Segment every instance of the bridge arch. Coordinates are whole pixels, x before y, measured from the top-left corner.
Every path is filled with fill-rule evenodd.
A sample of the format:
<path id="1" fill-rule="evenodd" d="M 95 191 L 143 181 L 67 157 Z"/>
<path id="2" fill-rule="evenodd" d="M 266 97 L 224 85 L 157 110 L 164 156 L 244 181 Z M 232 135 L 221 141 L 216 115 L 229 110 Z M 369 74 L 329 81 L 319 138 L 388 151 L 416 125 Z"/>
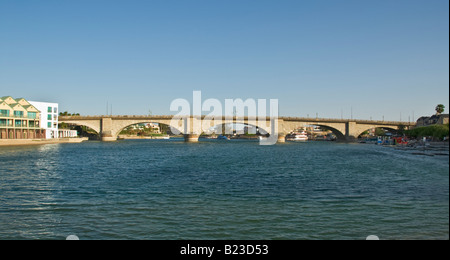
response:
<path id="1" fill-rule="evenodd" d="M 224 126 L 228 124 L 238 125 L 242 125 L 244 127 L 244 131 L 245 131 L 245 127 L 254 127 L 260 131 L 258 132 L 262 135 L 270 135 L 270 131 L 266 130 L 271 127 L 263 126 L 261 126 L 256 123 L 257 124 L 253 124 L 248 122 L 232 121 L 234 122 L 224 122 L 211 126 L 211 128 L 215 128 L 222 127 L 221 135 L 222 134 L 226 134 L 223 130 Z M 232 128 L 234 129 L 232 130 L 238 130 L 236 129 Z"/>
<path id="2" fill-rule="evenodd" d="M 354 135 L 359 138 L 363 133 L 372 129 L 376 129 L 377 128 L 385 130 L 387 130 L 394 133 L 398 133 L 399 129 L 399 128 L 392 127 L 386 126 L 373 126 L 371 127 L 366 129 L 362 131 L 361 132 L 361 128 L 358 132 L 360 134 Z"/>
<path id="3" fill-rule="evenodd" d="M 339 141 L 346 141 L 347 139 L 344 133 L 343 133 L 339 130 L 333 127 L 323 124 L 312 124 L 312 125 L 321 127 L 322 128 L 331 131 L 336 137 L 338 142 Z"/>
<path id="4" fill-rule="evenodd" d="M 309 126 L 317 126 L 327 130 L 330 130 L 336 137 L 338 141 L 346 141 L 347 139 L 346 135 L 347 133 L 346 128 L 347 130 L 347 125 L 344 123 L 330 123 L 306 121 L 301 121 L 297 122 L 293 121 L 284 121 L 283 123 L 282 130 L 285 134 L 289 133 L 297 129 L 302 128 Z"/>
<path id="5" fill-rule="evenodd" d="M 179 133 L 183 134 L 184 130 L 183 131 L 183 126 L 180 121 L 180 123 L 177 127 L 173 126 L 171 126 L 170 122 L 167 122 L 167 120 L 158 120 L 146 119 L 143 119 L 139 120 L 124 120 L 120 123 L 116 123 L 112 130 L 112 134 L 114 138 L 118 138 L 119 134 L 126 128 L 130 126 L 138 124 L 153 123 L 158 123 L 158 124 L 167 126 L 173 128 L 179 132 Z"/>
<path id="6" fill-rule="evenodd" d="M 70 125 L 83 126 L 87 127 L 91 129 L 96 132 L 99 137 L 100 137 L 101 133 L 101 129 L 99 121 L 93 120 L 83 120 L 79 121 L 73 120 L 75 121 L 69 120 L 65 121 L 60 119 L 59 122 L 60 123 L 65 123 Z"/>

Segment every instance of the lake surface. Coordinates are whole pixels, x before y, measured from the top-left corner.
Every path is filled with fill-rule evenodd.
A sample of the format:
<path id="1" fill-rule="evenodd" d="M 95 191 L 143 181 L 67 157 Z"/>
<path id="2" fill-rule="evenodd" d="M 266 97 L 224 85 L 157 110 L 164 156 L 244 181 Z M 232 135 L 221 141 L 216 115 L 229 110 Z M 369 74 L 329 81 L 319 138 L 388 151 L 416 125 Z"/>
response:
<path id="1" fill-rule="evenodd" d="M 289 143 L 272 146 L 259 146 L 257 141 L 204 141 L 197 144 L 185 144 L 181 140 L 159 141 L 134 140 L 111 143 L 91 142 L 76 144 L 47 145 L 36 147 L 1 147 L 0 152 L 0 239 L 64 239 L 70 235 L 76 235 L 81 239 L 364 239 L 370 235 L 376 235 L 382 239 L 449 239 L 449 156 L 427 157 L 374 145 L 344 144 L 328 142 Z"/>

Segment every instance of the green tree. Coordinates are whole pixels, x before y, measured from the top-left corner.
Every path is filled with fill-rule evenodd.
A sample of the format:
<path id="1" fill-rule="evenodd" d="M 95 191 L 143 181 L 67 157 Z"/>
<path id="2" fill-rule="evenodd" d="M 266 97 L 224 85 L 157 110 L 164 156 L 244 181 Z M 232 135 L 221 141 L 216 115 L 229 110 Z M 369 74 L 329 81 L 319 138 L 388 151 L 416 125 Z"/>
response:
<path id="1" fill-rule="evenodd" d="M 438 115 L 443 113 L 445 110 L 445 106 L 442 104 L 438 104 L 440 105 L 437 105 L 435 109 Z"/>
<path id="2" fill-rule="evenodd" d="M 381 128 L 376 128 L 375 131 L 375 135 L 378 136 L 385 136 L 386 134 L 386 132 Z"/>
<path id="3" fill-rule="evenodd" d="M 403 135 L 404 134 L 406 130 L 406 126 L 404 125 L 399 125 L 397 133 L 400 135 Z"/>
<path id="4" fill-rule="evenodd" d="M 447 125 L 434 125 L 423 127 L 413 128 L 415 129 L 405 131 L 405 133 L 409 136 L 413 138 L 432 137 L 434 138 L 432 139 L 443 140 L 444 138 L 449 136 L 449 124 L 445 124 Z"/>
<path id="5" fill-rule="evenodd" d="M 80 114 L 78 113 L 72 113 L 72 114 L 67 112 L 66 110 L 65 112 L 61 112 L 60 111 L 59 116 L 80 116 Z"/>

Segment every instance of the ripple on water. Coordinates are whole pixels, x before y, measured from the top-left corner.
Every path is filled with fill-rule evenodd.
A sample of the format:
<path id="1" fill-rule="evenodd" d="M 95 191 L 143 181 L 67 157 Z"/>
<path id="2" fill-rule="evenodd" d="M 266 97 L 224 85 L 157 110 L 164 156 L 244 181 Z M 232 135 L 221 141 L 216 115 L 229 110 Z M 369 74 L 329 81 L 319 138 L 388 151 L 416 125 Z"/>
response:
<path id="1" fill-rule="evenodd" d="M 97 142 L 78 144 L 20 148 L 4 148 L 0 152 L 0 237 L 7 239 L 65 239 L 68 235 L 75 234 L 82 239 L 364 239 L 369 235 L 376 235 L 383 239 L 448 239 L 449 221 L 449 197 L 448 158 L 418 157 L 405 152 L 374 146 L 327 143 L 291 143 L 269 147 L 261 147 L 251 142 L 208 142 L 191 145 L 180 142 L 126 141 L 113 144 Z"/>

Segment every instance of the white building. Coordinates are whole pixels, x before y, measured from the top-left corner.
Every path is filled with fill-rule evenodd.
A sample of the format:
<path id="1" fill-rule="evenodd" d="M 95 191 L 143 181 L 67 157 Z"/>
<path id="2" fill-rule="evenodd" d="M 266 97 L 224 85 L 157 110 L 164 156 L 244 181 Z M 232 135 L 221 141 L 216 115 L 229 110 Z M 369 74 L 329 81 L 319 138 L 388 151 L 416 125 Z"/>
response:
<path id="1" fill-rule="evenodd" d="M 78 133 L 77 130 L 61 129 L 59 129 L 58 132 L 59 132 L 58 137 L 61 138 L 74 138 L 78 137 Z"/>
<path id="2" fill-rule="evenodd" d="M 41 112 L 41 128 L 45 129 L 46 131 L 46 139 L 52 139 L 57 138 L 59 137 L 58 130 L 58 114 L 59 112 L 58 103 L 39 102 L 35 101 L 29 101 L 30 105 L 31 104 L 37 109 Z"/>

